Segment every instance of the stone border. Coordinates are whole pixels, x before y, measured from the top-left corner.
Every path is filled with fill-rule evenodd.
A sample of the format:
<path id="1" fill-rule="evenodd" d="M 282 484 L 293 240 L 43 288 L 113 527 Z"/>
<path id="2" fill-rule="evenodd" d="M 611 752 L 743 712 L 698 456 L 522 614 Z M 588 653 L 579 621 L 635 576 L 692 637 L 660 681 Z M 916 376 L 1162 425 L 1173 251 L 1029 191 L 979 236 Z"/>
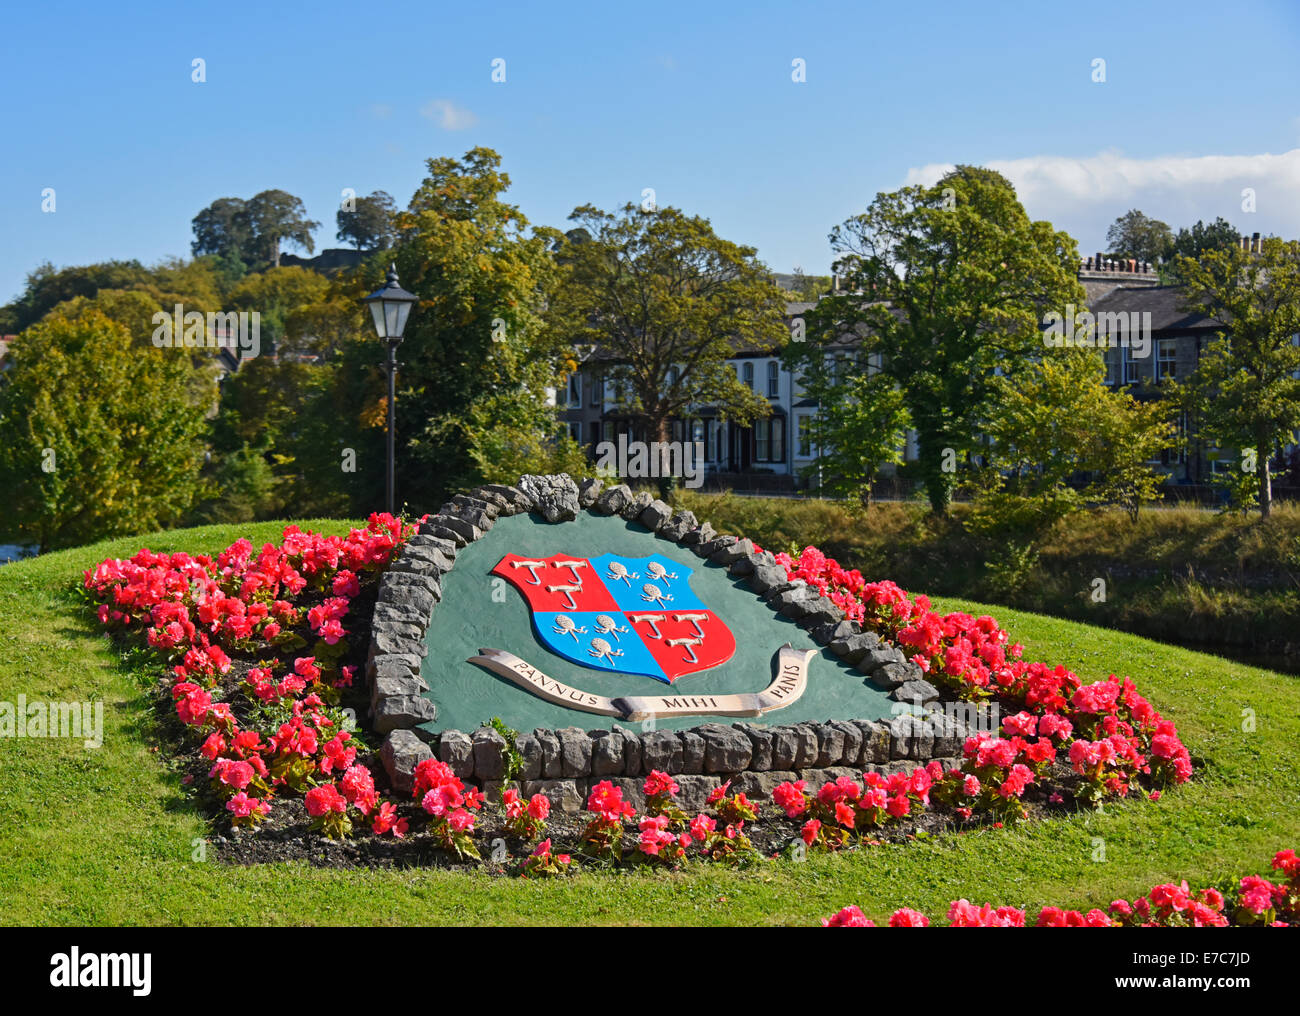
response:
<path id="1" fill-rule="evenodd" d="M 442 592 L 441 579 L 453 567 L 457 551 L 486 534 L 500 517 L 535 512 L 552 524 L 576 519 L 580 510 L 637 522 L 659 538 L 672 541 L 741 577 L 772 610 L 789 618 L 898 702 L 939 703 L 940 693 L 902 652 L 844 617 L 834 603 L 801 581 L 791 582 L 770 552 L 756 553 L 750 540 L 716 532 L 688 511 L 676 512 L 647 492 L 635 494 L 624 484 L 603 488 L 602 480 L 558 475 L 522 477 L 517 486 L 489 484 L 456 496 L 421 525 L 380 580 L 366 670 L 370 683 L 372 728 L 386 737 L 379 754 L 396 790 L 410 792 L 414 767 L 432 756 L 448 764 L 459 778 L 499 791 L 507 770 L 506 741 L 495 729 L 483 727 L 469 734 L 454 729 L 431 734 L 416 728 L 437 718 L 436 704 L 420 694 L 430 689 L 420 674 L 427 630 Z M 523 793 L 547 792 L 565 810 L 580 811 L 591 783 L 611 778 L 633 802 L 640 798 L 640 778 L 655 768 L 677 777 L 686 807 L 701 807 L 709 791 L 727 779 L 752 798 L 765 798 L 782 781 L 803 778 L 813 787 L 844 774 L 856 778 L 865 770 L 887 771 L 960 755 L 967 729 L 952 716 L 921 718 L 905 713 L 886 721 L 839 720 L 778 726 L 708 723 L 682 731 L 584 730 L 578 726 L 521 733 L 513 746 L 524 760 L 517 778 Z"/>

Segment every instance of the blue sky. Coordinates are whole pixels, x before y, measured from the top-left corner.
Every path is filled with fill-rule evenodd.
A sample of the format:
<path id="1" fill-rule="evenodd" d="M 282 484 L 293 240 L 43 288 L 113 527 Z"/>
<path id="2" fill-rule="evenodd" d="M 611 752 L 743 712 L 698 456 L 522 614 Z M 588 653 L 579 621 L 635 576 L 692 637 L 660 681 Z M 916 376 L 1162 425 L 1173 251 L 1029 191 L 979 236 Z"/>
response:
<path id="1" fill-rule="evenodd" d="M 710 218 L 720 235 L 754 245 L 773 270 L 829 270 L 828 229 L 864 208 L 878 191 L 933 178 L 954 161 L 994 165 L 1012 176 L 1030 213 L 1071 231 L 1086 254 L 1101 246 L 1107 224 L 1131 206 L 1178 225 L 1222 215 L 1244 231 L 1300 236 L 1300 5 L 1294 2 L 1089 4 L 1030 3 L 522 4 L 171 4 L 10 4 L 0 40 L 0 107 L 6 143 L 0 173 L 0 303 L 14 297 L 35 265 L 188 255 L 192 216 L 215 198 L 280 187 L 302 197 L 320 228 L 317 248 L 334 246 L 334 215 L 342 188 L 387 190 L 404 205 L 423 175 L 424 159 L 486 145 L 500 151 L 513 184 L 509 196 L 533 222 L 561 226 L 575 204 L 614 207 L 653 187 L 658 200 Z M 55 188 L 56 212 L 41 212 L 41 192 Z M 192 59 L 206 60 L 206 82 L 191 81 Z M 806 82 L 791 81 L 793 59 L 806 61 Z M 490 80 L 496 58 L 505 59 L 506 83 Z M 1255 190 L 1256 212 L 1241 209 L 1245 187 Z M 1105 59 L 1105 82 L 1092 81 L 1095 58 Z"/>

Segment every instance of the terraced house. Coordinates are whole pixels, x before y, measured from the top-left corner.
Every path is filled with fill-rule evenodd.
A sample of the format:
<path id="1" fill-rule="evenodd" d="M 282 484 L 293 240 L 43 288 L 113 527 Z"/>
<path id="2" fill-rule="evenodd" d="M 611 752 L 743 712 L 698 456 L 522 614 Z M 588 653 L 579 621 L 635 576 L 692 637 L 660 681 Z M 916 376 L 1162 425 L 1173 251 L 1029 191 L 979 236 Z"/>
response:
<path id="1" fill-rule="evenodd" d="M 816 483 L 802 479 L 801 470 L 816 462 L 817 452 L 808 439 L 808 429 L 818 407 L 782 363 L 776 350 L 738 349 L 729 362 L 742 382 L 769 399 L 771 415 L 748 426 L 722 420 L 714 407 L 703 406 L 690 418 L 673 421 L 672 440 L 703 443 L 706 480 L 738 489 L 780 491 L 804 489 Z M 1192 374 L 1205 348 L 1222 330 L 1221 322 L 1184 308 L 1180 289 L 1164 284 L 1152 264 L 1109 259 L 1099 253 L 1082 261 L 1078 270 L 1089 310 L 1098 320 L 1131 322 L 1143 331 L 1142 341 L 1106 347 L 1107 383 L 1117 388 L 1127 386 L 1138 400 L 1160 399 L 1167 395 L 1169 382 Z M 593 453 L 600 441 L 647 439 L 622 409 L 614 383 L 603 376 L 610 362 L 595 349 L 556 397 L 573 438 Z M 1176 486 L 1208 484 L 1216 473 L 1235 466 L 1236 449 L 1220 449 L 1197 442 L 1195 423 L 1184 416 L 1176 422 L 1179 434 L 1190 438 L 1187 446 L 1167 448 L 1152 465 L 1167 473 L 1169 483 Z M 785 308 L 791 322 L 815 304 L 789 301 Z M 916 459 L 916 438 L 909 432 L 904 460 Z M 1260 236 L 1240 238 L 1245 248 L 1258 250 Z"/>

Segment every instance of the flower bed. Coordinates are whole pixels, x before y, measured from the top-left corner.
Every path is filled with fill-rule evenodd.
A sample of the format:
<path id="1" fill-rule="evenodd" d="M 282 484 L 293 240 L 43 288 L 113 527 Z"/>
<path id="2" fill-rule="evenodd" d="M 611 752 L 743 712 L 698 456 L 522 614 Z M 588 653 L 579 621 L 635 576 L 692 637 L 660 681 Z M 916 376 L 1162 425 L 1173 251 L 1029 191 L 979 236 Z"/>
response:
<path id="1" fill-rule="evenodd" d="M 1042 907 L 1032 925 L 1039 927 L 1207 927 L 1244 926 L 1288 927 L 1300 925 L 1300 860 L 1293 849 L 1276 852 L 1271 863 L 1272 870 L 1279 872 L 1284 880 L 1274 883 L 1264 876 L 1252 875 L 1241 878 L 1237 886 L 1226 894 L 1213 886 L 1191 891 L 1186 880 L 1158 885 L 1133 901 L 1114 900 L 1105 911 L 1095 907 L 1085 913 L 1052 906 Z M 975 905 L 964 899 L 951 902 L 944 927 L 1025 927 L 1028 923 L 1025 910 L 1010 906 Z M 858 906 L 848 906 L 821 923 L 828 927 L 874 927 Z M 895 911 L 888 920 L 889 927 L 926 927 L 932 923 L 926 915 L 908 907 Z"/>
<path id="2" fill-rule="evenodd" d="M 268 819 L 277 800 L 300 796 L 315 829 L 335 838 L 350 833 L 355 816 L 369 823 L 375 834 L 399 832 L 390 804 L 382 807 L 369 768 L 359 763 L 356 730 L 340 703 L 353 688 L 362 650 L 349 645 L 352 604 L 368 587 L 371 599 L 376 578 L 415 529 L 390 515 L 372 515 L 365 529 L 354 529 L 345 537 L 326 537 L 287 526 L 280 545 L 266 544 L 258 552 L 243 538 L 217 555 L 157 554 L 145 548 L 128 560 L 106 560 L 84 575 L 83 588 L 94 604 L 97 620 L 106 631 L 141 637 L 149 652 L 167 663 L 166 694 L 191 743 L 198 742 L 211 795 L 235 829 L 257 826 Z"/>
<path id="3" fill-rule="evenodd" d="M 245 845 L 306 826 L 327 840 L 393 843 L 370 863 L 479 863 L 504 871 L 521 856 L 520 872 L 536 878 L 569 870 L 573 855 L 591 863 L 677 866 L 697 857 L 736 864 L 808 850 L 842 850 L 940 830 L 1023 820 L 1030 810 L 1090 806 L 1140 790 L 1152 799 L 1191 776 L 1190 757 L 1175 732 L 1125 678 L 1085 685 L 1064 667 L 1029 662 L 992 618 L 934 612 L 925 597 L 910 598 L 892 582 L 870 583 L 809 547 L 796 558 L 774 556 L 792 581 L 806 581 L 869 631 L 910 651 L 911 666 L 962 699 L 995 699 L 1010 710 L 999 731 L 966 738 L 959 764 L 891 765 L 894 771 L 839 775 L 816 787 L 801 779 L 776 784 L 768 812 L 723 782 L 693 818 L 677 804 L 678 785 L 671 775 L 654 770 L 642 786 L 647 806 L 639 816 L 614 782 L 595 782 L 585 791 L 591 818 L 553 814 L 548 796 L 507 789 L 499 808 L 434 758 L 418 764 L 411 795 L 395 794 L 344 706 L 365 702 L 355 679 L 377 578 L 417 528 L 385 514 L 343 537 L 324 537 L 287 527 L 281 544 L 255 548 L 241 539 L 215 557 L 141 552 L 128 560 L 107 560 L 85 575 L 84 586 L 103 628 L 143 641 L 143 651 L 166 662 L 165 696 L 201 769 L 193 771 L 217 817 L 239 832 L 238 859 L 268 859 Z M 366 860 L 353 852 L 335 863 Z M 316 856 L 308 843 L 297 856 Z M 549 818 L 553 836 L 541 840 Z"/>
<path id="4" fill-rule="evenodd" d="M 792 580 L 803 580 L 841 607 L 848 616 L 910 654 L 911 664 L 942 688 L 964 700 L 995 700 L 1011 715 L 1002 721 L 1002 737 L 985 734 L 965 740 L 963 770 L 946 774 L 938 795 L 959 810 L 988 810 L 1014 817 L 1022 811 L 1015 805 L 1029 785 L 1041 779 L 1058 757 L 1066 759 L 1076 776 L 1074 795 L 1081 803 L 1096 806 L 1108 798 L 1127 796 L 1135 786 L 1145 786 L 1156 799 L 1164 786 L 1186 782 L 1192 774 L 1191 758 L 1173 723 L 1161 717 L 1129 679 L 1110 674 L 1106 680 L 1086 685 L 1064 666 L 1023 660 L 1023 646 L 1013 643 L 992 617 L 936 613 L 925 595 L 912 598 L 892 581 L 867 583 L 858 571 L 844 569 L 812 546 L 795 558 L 783 553 L 775 556 Z"/>

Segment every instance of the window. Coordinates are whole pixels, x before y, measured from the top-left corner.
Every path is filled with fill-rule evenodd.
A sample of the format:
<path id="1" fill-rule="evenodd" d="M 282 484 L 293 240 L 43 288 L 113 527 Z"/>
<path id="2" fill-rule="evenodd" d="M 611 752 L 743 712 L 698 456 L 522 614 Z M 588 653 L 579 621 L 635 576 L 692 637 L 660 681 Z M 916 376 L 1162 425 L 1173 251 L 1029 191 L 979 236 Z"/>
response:
<path id="1" fill-rule="evenodd" d="M 753 428 L 754 438 L 754 461 L 767 462 L 784 462 L 784 417 L 775 417 L 770 419 L 756 421 Z"/>
<path id="2" fill-rule="evenodd" d="M 754 386 L 754 367 L 752 363 L 747 362 L 742 365 L 742 383 L 747 387 L 752 390 Z"/>
<path id="3" fill-rule="evenodd" d="M 612 442 L 614 438 L 614 426 L 613 421 L 606 420 L 602 424 L 602 439 L 608 442 Z"/>
<path id="4" fill-rule="evenodd" d="M 1133 384 L 1138 382 L 1140 378 L 1138 363 L 1132 355 L 1131 347 L 1126 346 L 1120 347 L 1120 351 L 1122 358 L 1124 384 Z"/>
<path id="5" fill-rule="evenodd" d="M 802 458 L 811 458 L 811 442 L 810 438 L 811 416 L 804 414 L 797 417 L 797 427 L 798 455 Z"/>
<path id="6" fill-rule="evenodd" d="M 569 377 L 569 394 L 568 401 L 572 404 L 577 405 L 581 405 L 582 379 L 582 374 L 575 372 Z"/>
<path id="7" fill-rule="evenodd" d="M 714 431 L 715 451 L 713 457 L 715 462 L 721 463 L 725 457 L 725 424 L 721 421 L 714 421 Z"/>
<path id="8" fill-rule="evenodd" d="M 1159 339 L 1157 346 L 1157 380 L 1173 379 L 1177 377 L 1176 356 L 1176 341 L 1172 339 Z"/>
<path id="9" fill-rule="evenodd" d="M 1174 434 L 1177 444 L 1161 450 L 1159 457 L 1160 464 L 1167 467 L 1185 464 L 1187 460 L 1186 447 L 1185 441 L 1189 430 L 1189 418 L 1188 413 L 1184 412 L 1177 417 Z"/>
<path id="10" fill-rule="evenodd" d="M 773 360 L 768 362 L 767 367 L 767 394 L 769 398 L 775 398 L 779 396 L 779 368 L 777 362 Z"/>
<path id="11" fill-rule="evenodd" d="M 1118 383 L 1119 373 L 1118 366 L 1120 358 L 1120 351 L 1117 349 L 1112 350 L 1108 349 L 1103 354 L 1106 370 L 1105 384 L 1110 385 L 1114 385 Z"/>
<path id="12" fill-rule="evenodd" d="M 598 377 L 593 377 L 590 390 L 590 405 L 593 407 L 598 407 L 602 405 L 604 386 L 604 380 Z"/>

